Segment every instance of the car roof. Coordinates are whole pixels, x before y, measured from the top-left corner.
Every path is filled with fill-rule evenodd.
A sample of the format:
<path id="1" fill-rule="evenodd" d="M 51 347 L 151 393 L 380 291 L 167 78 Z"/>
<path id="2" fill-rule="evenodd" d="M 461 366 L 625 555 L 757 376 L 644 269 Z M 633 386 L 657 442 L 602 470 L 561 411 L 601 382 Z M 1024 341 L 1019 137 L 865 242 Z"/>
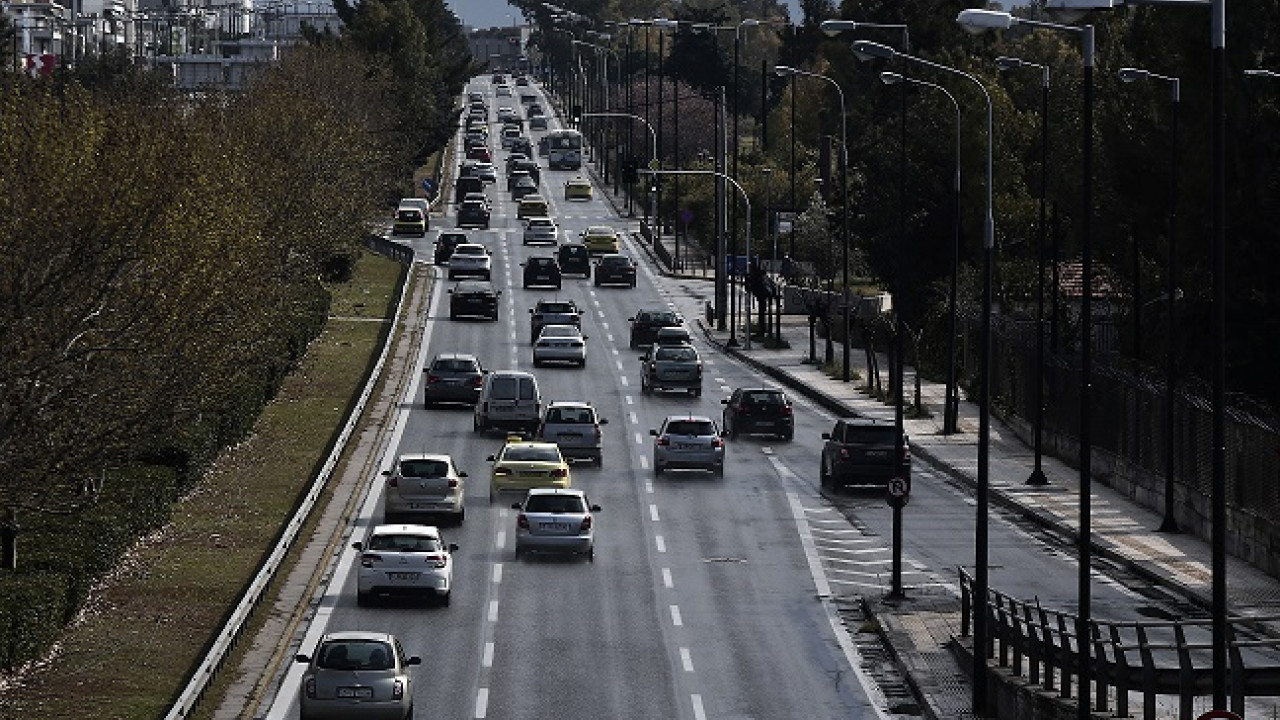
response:
<path id="1" fill-rule="evenodd" d="M 521 204 L 538 202 L 539 203 L 546 204 L 546 200 L 539 195 L 535 194 L 525 196 L 520 200 Z"/>
<path id="2" fill-rule="evenodd" d="M 585 496 L 585 491 L 580 489 L 566 488 L 532 488 L 528 490 L 528 495 L 555 495 L 574 496 L 581 497 Z"/>
<path id="3" fill-rule="evenodd" d="M 440 532 L 437 526 L 433 526 L 416 524 L 384 524 L 373 527 L 372 535 L 389 534 L 409 534 L 422 535 L 440 538 Z"/>
<path id="4" fill-rule="evenodd" d="M 682 421 L 693 421 L 697 422 L 706 421 L 711 421 L 711 417 L 703 415 L 682 414 L 678 415 L 667 415 L 663 422 Z"/>
<path id="5" fill-rule="evenodd" d="M 616 234 L 616 230 L 610 226 L 594 225 L 588 227 L 584 232 L 587 234 Z"/>
<path id="6" fill-rule="evenodd" d="M 479 248 L 483 250 L 486 249 L 483 244 L 477 243 L 468 242 L 460 244 L 456 249 L 455 247 L 455 252 L 463 248 L 468 248 L 472 247 Z"/>
<path id="7" fill-rule="evenodd" d="M 474 354 L 466 353 L 438 353 L 433 358 L 433 362 L 436 360 L 470 360 L 478 362 L 478 358 Z M 448 455 L 432 454 L 434 455 L 401 455 L 402 458 L 409 457 L 451 457 Z"/>
<path id="8" fill-rule="evenodd" d="M 460 280 L 455 286 L 453 290 L 462 292 L 471 291 L 493 291 L 493 286 L 492 282 L 478 279 Z"/>
<path id="9" fill-rule="evenodd" d="M 384 632 L 361 630 L 349 630 L 345 631 L 337 631 L 324 634 L 320 640 L 320 644 L 329 641 L 358 640 L 375 640 L 389 643 L 394 641 L 394 636 L 388 633 Z"/>

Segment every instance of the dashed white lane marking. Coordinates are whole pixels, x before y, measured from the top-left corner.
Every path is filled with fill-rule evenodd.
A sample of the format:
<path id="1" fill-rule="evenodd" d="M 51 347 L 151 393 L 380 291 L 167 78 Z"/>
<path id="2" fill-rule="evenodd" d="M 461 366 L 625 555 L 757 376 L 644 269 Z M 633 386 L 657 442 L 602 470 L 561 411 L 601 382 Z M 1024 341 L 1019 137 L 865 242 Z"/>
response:
<path id="1" fill-rule="evenodd" d="M 657 552 L 662 553 L 666 553 L 665 541 L 662 535 L 656 535 L 655 538 L 655 543 Z"/>
<path id="2" fill-rule="evenodd" d="M 620 375 L 618 379 L 623 386 L 629 386 L 629 381 L 625 375 Z M 618 368 L 621 369 L 621 367 Z"/>
<path id="3" fill-rule="evenodd" d="M 673 589 L 674 586 L 672 574 L 669 568 L 663 567 L 661 571 L 663 586 L 668 589 Z"/>
<path id="4" fill-rule="evenodd" d="M 691 694 L 691 702 L 695 720 L 706 720 L 706 715 L 700 694 Z"/>
<path id="5" fill-rule="evenodd" d="M 487 620 L 492 623 L 497 621 L 499 603 L 498 600 L 491 600 L 488 607 Z"/>
<path id="6" fill-rule="evenodd" d="M 499 562 L 494 564 L 492 572 L 491 582 L 496 585 L 501 583 L 503 571 L 503 564 Z"/>
<path id="7" fill-rule="evenodd" d="M 637 424 L 639 423 L 637 414 L 633 411 L 628 412 L 629 422 L 632 424 Z"/>
<path id="8" fill-rule="evenodd" d="M 618 371 L 620 372 L 623 370 L 623 366 L 620 360 L 619 361 L 615 361 L 615 365 Z"/>
<path id="9" fill-rule="evenodd" d="M 475 712 L 473 716 L 476 720 L 484 719 L 487 716 L 488 688 L 479 688 L 477 694 L 475 706 Z"/>
<path id="10" fill-rule="evenodd" d="M 643 444 L 644 440 L 643 439 L 644 436 L 638 432 L 634 434 L 634 437 L 636 444 Z"/>
<path id="11" fill-rule="evenodd" d="M 634 397 L 629 395 L 624 396 L 624 400 L 627 405 L 633 405 L 635 401 Z"/>
<path id="12" fill-rule="evenodd" d="M 683 625 L 682 617 L 680 609 L 678 605 L 672 604 L 669 608 L 673 626 L 680 627 Z"/>
<path id="13" fill-rule="evenodd" d="M 681 647 L 679 650 L 682 666 L 685 672 L 693 673 L 694 671 L 690 650 L 686 647 Z"/>
<path id="14" fill-rule="evenodd" d="M 492 642 L 486 642 L 483 650 L 481 662 L 482 662 L 482 667 L 488 668 L 492 667 L 494 656 L 494 652 L 495 644 Z"/>
<path id="15" fill-rule="evenodd" d="M 649 469 L 649 462 L 647 457 L 642 456 L 639 460 L 640 465 L 642 469 Z M 652 492 L 652 490 L 649 491 Z"/>
<path id="16" fill-rule="evenodd" d="M 652 479 L 645 479 L 644 483 L 643 483 L 646 494 L 654 494 L 654 487 Z"/>
<path id="17" fill-rule="evenodd" d="M 505 548 L 506 530 L 500 530 L 496 532 L 495 543 L 495 547 L 500 550 Z"/>
<path id="18" fill-rule="evenodd" d="M 659 512 L 657 504 L 649 504 L 649 510 L 650 518 L 652 522 L 659 522 Z"/>

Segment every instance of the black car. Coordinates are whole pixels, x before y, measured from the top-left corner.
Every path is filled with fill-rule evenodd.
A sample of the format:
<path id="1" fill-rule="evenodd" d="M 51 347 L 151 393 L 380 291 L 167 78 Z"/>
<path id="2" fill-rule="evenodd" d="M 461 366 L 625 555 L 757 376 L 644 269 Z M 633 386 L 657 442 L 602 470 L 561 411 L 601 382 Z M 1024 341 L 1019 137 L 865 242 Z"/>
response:
<path id="1" fill-rule="evenodd" d="M 594 286 L 601 286 L 607 284 L 622 284 L 634 288 L 637 282 L 636 266 L 628 256 L 620 254 L 605 254 L 598 259 L 594 267 Z"/>
<path id="2" fill-rule="evenodd" d="M 665 310 L 641 310 L 629 319 L 630 325 L 630 334 L 629 347 L 634 348 L 652 344 L 655 342 L 658 329 L 666 327 L 680 327 L 683 323 L 682 319 L 675 311 Z"/>
<path id="3" fill-rule="evenodd" d="M 464 317 L 479 317 L 497 321 L 499 316 L 499 302 L 501 291 L 496 290 L 490 282 L 481 280 L 466 280 L 458 282 L 450 291 L 450 319 L 454 320 Z"/>
<path id="4" fill-rule="evenodd" d="M 536 160 L 530 159 L 520 159 L 512 162 L 508 168 L 508 173 L 514 172 L 522 170 L 527 171 L 536 183 L 540 183 L 540 176 L 541 170 Z"/>
<path id="5" fill-rule="evenodd" d="M 528 156 L 532 156 L 533 148 L 531 141 L 526 137 L 521 136 L 511 143 L 510 153 L 520 153 Z"/>
<path id="6" fill-rule="evenodd" d="M 465 200 L 457 209 L 457 227 L 477 227 L 486 229 L 490 228 L 490 211 L 483 200 Z"/>
<path id="7" fill-rule="evenodd" d="M 563 275 L 581 275 L 588 278 L 591 274 L 591 260 L 588 250 L 581 243 L 568 243 L 560 246 L 557 252 L 557 258 Z"/>
<path id="8" fill-rule="evenodd" d="M 536 286 L 550 286 L 560 290 L 562 284 L 562 272 L 559 264 L 554 257 L 538 257 L 534 256 L 523 263 L 523 287 L 528 288 Z"/>
<path id="9" fill-rule="evenodd" d="M 538 187 L 534 180 L 526 173 L 516 178 L 509 192 L 513 201 L 517 201 L 528 195 L 536 195 L 538 192 Z"/>
<path id="10" fill-rule="evenodd" d="M 722 426 L 729 437 L 735 438 L 740 434 L 760 433 L 772 435 L 790 441 L 794 435 L 794 416 L 791 402 L 782 390 L 767 388 L 739 388 L 734 390 L 730 397 L 721 401 L 725 406 L 722 417 Z"/>
<path id="11" fill-rule="evenodd" d="M 435 242 L 434 259 L 434 265 L 446 265 L 453 252 L 454 248 L 459 244 L 469 242 L 467 233 L 454 231 L 442 231 L 438 236 Z"/>
<path id="12" fill-rule="evenodd" d="M 821 451 L 820 470 L 820 481 L 823 488 L 838 490 L 848 486 L 864 485 L 885 486 L 898 475 L 898 464 L 895 459 L 896 428 L 893 422 L 861 417 L 838 419 L 831 432 L 821 434 L 825 442 Z M 902 480 L 910 481 L 910 451 L 909 440 L 905 435 L 902 439 Z"/>
<path id="13" fill-rule="evenodd" d="M 425 379 L 424 388 L 424 405 L 429 407 L 441 402 L 460 402 L 474 405 L 478 400 L 485 370 L 475 355 L 456 353 L 444 353 L 436 356 L 424 370 Z"/>
<path id="14" fill-rule="evenodd" d="M 470 193 L 483 193 L 486 187 L 484 180 L 477 174 L 478 170 L 473 162 L 467 169 L 468 174 L 464 176 L 460 175 L 455 181 L 455 202 L 461 204 Z"/>
<path id="15" fill-rule="evenodd" d="M 532 180 L 532 178 L 528 172 L 523 170 L 508 170 L 507 175 L 507 181 L 506 188 L 509 193 L 514 191 L 515 188 L 521 179 L 527 178 Z M 534 187 L 536 192 L 536 184 L 535 182 Z"/>

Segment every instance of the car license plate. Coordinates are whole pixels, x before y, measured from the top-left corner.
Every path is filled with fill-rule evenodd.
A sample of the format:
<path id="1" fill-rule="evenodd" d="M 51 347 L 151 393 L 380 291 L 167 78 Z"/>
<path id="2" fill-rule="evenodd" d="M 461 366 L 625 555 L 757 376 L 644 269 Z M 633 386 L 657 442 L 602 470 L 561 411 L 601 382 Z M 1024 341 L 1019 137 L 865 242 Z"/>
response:
<path id="1" fill-rule="evenodd" d="M 444 382 L 445 385 L 460 385 L 463 381 L 460 379 L 445 379 Z"/>
<path id="2" fill-rule="evenodd" d="M 399 581 L 413 581 L 417 579 L 420 573 L 415 572 L 389 572 L 388 575 L 389 579 Z"/>
<path id="3" fill-rule="evenodd" d="M 373 694 L 372 688 L 368 687 L 339 687 L 337 690 L 337 697 L 342 698 L 356 698 L 363 699 L 372 698 Z"/>
<path id="4" fill-rule="evenodd" d="M 410 503 L 409 506 L 411 510 L 422 510 L 422 511 L 435 509 L 437 507 L 437 503 Z"/>
<path id="5" fill-rule="evenodd" d="M 889 455 L 889 452 L 886 450 L 870 450 L 866 452 L 867 457 L 885 457 Z"/>
<path id="6" fill-rule="evenodd" d="M 698 450 L 701 446 L 697 444 L 689 443 L 677 443 L 676 448 L 680 450 Z"/>
<path id="7" fill-rule="evenodd" d="M 513 406 L 496 406 L 492 408 L 492 412 L 499 413 L 509 413 L 513 412 L 514 408 Z"/>
<path id="8" fill-rule="evenodd" d="M 579 433 L 559 433 L 558 437 L 562 439 L 581 439 L 583 436 Z"/>
<path id="9" fill-rule="evenodd" d="M 539 525 L 540 529 L 549 530 L 567 530 L 569 527 L 569 523 L 554 521 L 548 522 L 540 522 Z"/>

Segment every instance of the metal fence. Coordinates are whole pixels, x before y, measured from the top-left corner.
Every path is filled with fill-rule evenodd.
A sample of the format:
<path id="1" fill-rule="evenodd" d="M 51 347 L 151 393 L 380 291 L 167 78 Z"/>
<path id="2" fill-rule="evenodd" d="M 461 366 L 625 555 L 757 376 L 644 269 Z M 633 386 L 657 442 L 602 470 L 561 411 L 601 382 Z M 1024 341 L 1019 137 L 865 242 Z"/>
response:
<path id="1" fill-rule="evenodd" d="M 1093 684 L 1094 712 L 1113 711 L 1114 717 L 1130 717 L 1130 700 L 1141 698 L 1143 720 L 1156 720 L 1159 696 L 1177 696 L 1178 720 L 1193 719 L 1195 698 L 1212 694 L 1211 619 L 1207 617 L 1164 621 L 1114 621 L 1091 619 L 1083 652 L 1090 654 L 1090 673 Z M 1000 667 L 1065 699 L 1073 696 L 1081 644 L 1077 629 L 1077 616 L 988 589 L 987 616 L 990 635 L 985 653 L 974 647 L 974 656 L 995 659 Z M 1231 711 L 1244 716 L 1245 697 L 1280 697 L 1280 660 L 1275 653 L 1280 639 L 1264 636 L 1255 630 L 1260 623 L 1280 619 L 1273 617 L 1228 618 L 1227 631 Z M 973 579 L 961 569 L 962 636 L 969 636 L 975 609 Z"/>

